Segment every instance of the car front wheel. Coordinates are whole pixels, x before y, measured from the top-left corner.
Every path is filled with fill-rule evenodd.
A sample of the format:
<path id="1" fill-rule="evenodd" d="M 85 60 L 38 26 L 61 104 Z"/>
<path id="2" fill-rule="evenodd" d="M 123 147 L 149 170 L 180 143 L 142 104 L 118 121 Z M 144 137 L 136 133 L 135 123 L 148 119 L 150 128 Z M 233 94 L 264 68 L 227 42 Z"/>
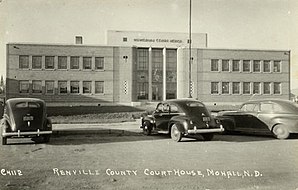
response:
<path id="1" fill-rule="evenodd" d="M 152 129 L 151 124 L 147 121 L 146 120 L 143 124 L 143 134 L 147 136 L 151 134 Z"/>
<path id="2" fill-rule="evenodd" d="M 285 126 L 281 125 L 276 125 L 273 129 L 272 131 L 274 135 L 277 139 L 286 139 L 288 138 L 290 134 L 288 130 Z"/>
<path id="3" fill-rule="evenodd" d="M 171 137 L 174 141 L 179 142 L 181 141 L 182 137 L 182 135 L 178 128 L 176 124 L 173 124 L 171 128 Z"/>

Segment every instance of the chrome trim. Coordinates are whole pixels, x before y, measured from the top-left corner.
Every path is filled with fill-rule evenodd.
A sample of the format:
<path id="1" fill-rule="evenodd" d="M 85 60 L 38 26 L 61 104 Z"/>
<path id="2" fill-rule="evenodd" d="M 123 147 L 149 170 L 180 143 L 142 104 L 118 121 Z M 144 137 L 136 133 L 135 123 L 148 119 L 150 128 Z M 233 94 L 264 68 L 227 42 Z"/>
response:
<path id="1" fill-rule="evenodd" d="M 40 136 L 38 135 L 48 134 L 52 134 L 52 131 L 40 131 L 39 129 L 36 131 L 22 132 L 19 130 L 16 132 L 3 132 L 2 135 L 3 137 L 12 136 L 17 136 L 19 137 L 23 135 L 36 135 Z"/>
<path id="2" fill-rule="evenodd" d="M 195 134 L 206 133 L 210 133 L 223 132 L 224 130 L 223 126 L 221 125 L 220 124 L 220 128 L 210 129 L 199 129 L 187 130 L 187 133 L 190 134 Z"/>

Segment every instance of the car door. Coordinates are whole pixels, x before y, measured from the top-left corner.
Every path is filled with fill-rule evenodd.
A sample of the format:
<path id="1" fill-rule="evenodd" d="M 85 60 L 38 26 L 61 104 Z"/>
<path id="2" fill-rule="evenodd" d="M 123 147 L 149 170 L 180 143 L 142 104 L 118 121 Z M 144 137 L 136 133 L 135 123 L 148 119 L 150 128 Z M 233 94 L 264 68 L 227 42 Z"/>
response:
<path id="1" fill-rule="evenodd" d="M 234 114 L 235 126 L 235 130 L 238 131 L 251 131 L 251 123 L 254 119 L 256 113 L 255 111 L 255 107 L 258 105 L 255 103 L 246 103 L 248 104 L 244 104 L 237 113 Z"/>
<path id="2" fill-rule="evenodd" d="M 159 131 L 167 131 L 168 123 L 170 119 L 172 116 L 170 114 L 170 108 L 169 104 L 165 103 L 159 103 L 153 115 L 155 119 L 156 129 Z"/>
<path id="3" fill-rule="evenodd" d="M 259 121 L 259 125 L 258 126 L 256 124 L 256 128 L 257 127 L 259 132 L 264 133 L 271 133 L 269 128 L 272 118 L 276 117 L 279 112 L 280 114 L 282 109 L 279 105 L 269 102 L 265 102 L 260 104 L 260 109 L 257 116 Z"/>

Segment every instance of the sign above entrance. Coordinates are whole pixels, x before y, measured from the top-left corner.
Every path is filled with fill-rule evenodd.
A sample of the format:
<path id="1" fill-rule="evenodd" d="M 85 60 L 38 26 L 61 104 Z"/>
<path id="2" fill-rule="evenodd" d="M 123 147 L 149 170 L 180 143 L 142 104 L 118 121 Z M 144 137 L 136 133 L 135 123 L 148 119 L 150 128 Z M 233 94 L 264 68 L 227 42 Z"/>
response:
<path id="1" fill-rule="evenodd" d="M 163 32 L 149 32 L 127 31 L 120 31 L 108 30 L 107 33 L 107 45 L 116 46 L 126 46 L 131 47 L 135 46 L 140 47 L 158 47 L 177 48 L 181 47 L 182 48 L 187 48 L 189 45 L 189 33 L 177 33 L 169 32 L 171 33 Z M 203 33 L 192 33 L 192 48 L 207 48 L 207 34 Z"/>
<path id="2" fill-rule="evenodd" d="M 140 38 L 136 38 L 132 40 L 135 42 L 150 42 L 165 43 L 183 43 L 183 41 L 178 39 L 154 39 Z"/>

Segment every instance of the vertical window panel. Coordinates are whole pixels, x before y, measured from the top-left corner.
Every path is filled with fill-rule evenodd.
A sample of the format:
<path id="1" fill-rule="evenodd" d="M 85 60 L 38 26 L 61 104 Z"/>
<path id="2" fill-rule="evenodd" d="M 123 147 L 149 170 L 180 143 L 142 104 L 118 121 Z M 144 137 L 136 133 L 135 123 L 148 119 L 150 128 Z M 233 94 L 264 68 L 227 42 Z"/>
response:
<path id="1" fill-rule="evenodd" d="M 20 55 L 19 58 L 19 68 L 22 69 L 29 69 L 29 56 L 27 55 Z"/>
<path id="2" fill-rule="evenodd" d="M 32 83 L 32 93 L 42 93 L 42 81 L 38 80 L 33 80 Z"/>
<path id="3" fill-rule="evenodd" d="M 58 59 L 58 69 L 67 69 L 67 56 L 59 56 Z"/>
<path id="4" fill-rule="evenodd" d="M 32 69 L 41 69 L 42 67 L 42 56 L 32 56 Z"/>
<path id="5" fill-rule="evenodd" d="M 96 81 L 95 84 L 95 93 L 99 94 L 103 94 L 104 92 L 104 81 Z"/>

